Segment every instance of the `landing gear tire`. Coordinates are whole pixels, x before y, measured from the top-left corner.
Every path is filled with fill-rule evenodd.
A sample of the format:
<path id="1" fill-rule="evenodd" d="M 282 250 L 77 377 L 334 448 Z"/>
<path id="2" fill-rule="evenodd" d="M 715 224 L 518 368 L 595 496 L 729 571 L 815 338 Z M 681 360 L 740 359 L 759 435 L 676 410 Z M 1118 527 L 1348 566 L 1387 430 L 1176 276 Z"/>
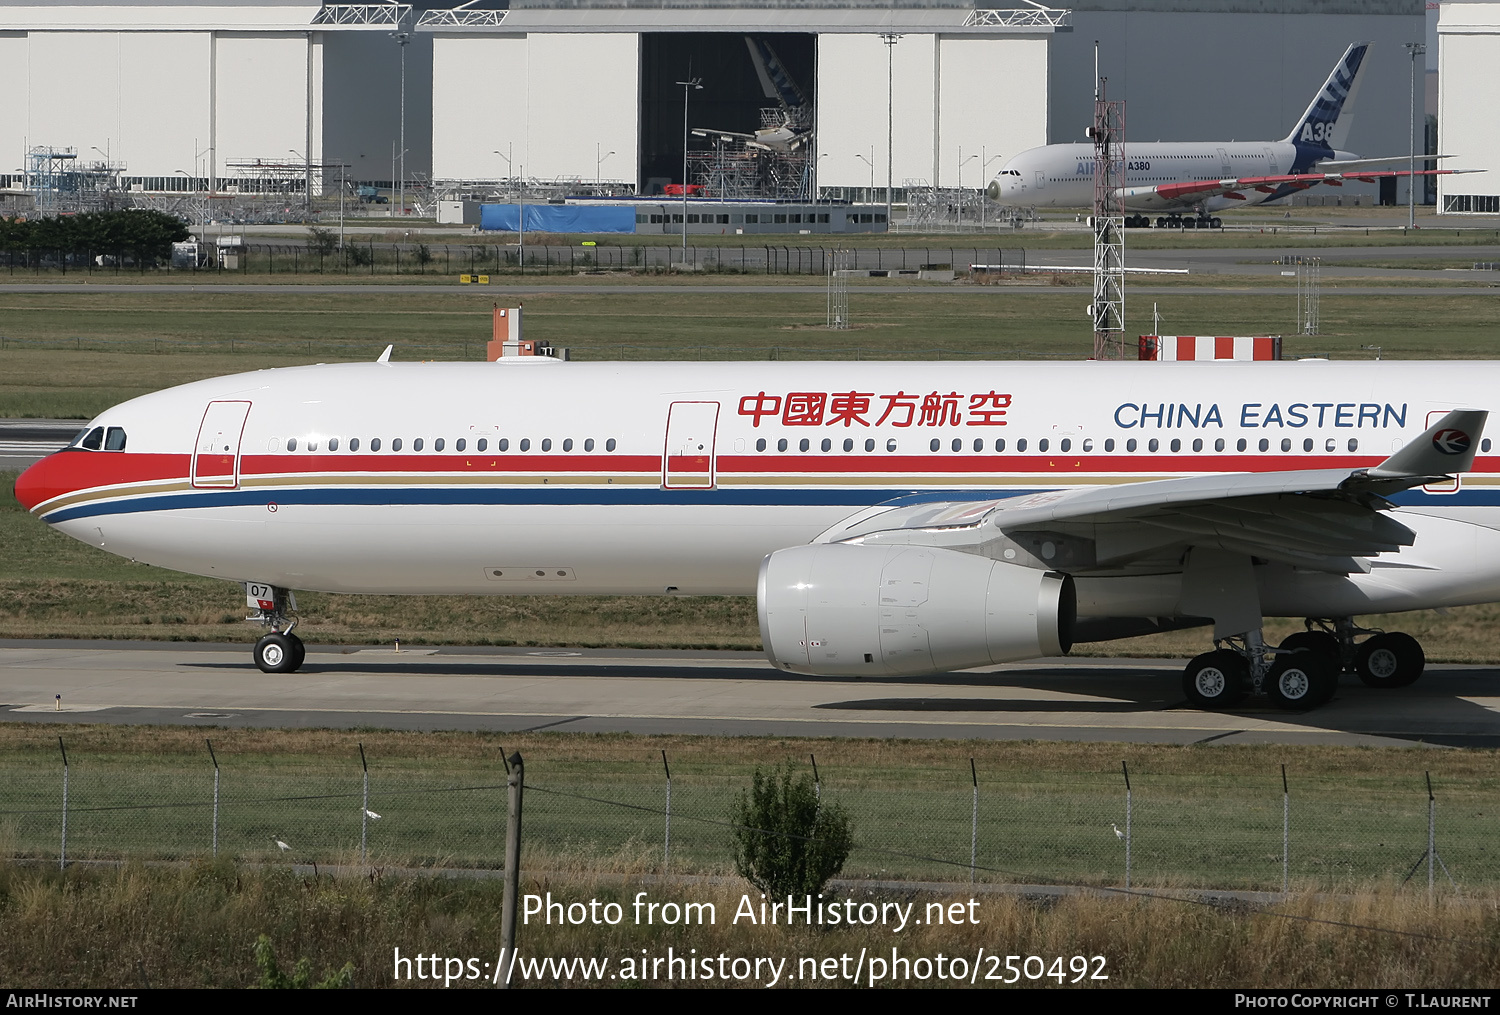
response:
<path id="1" fill-rule="evenodd" d="M 253 657 L 257 666 L 261 671 L 269 673 L 289 673 L 295 671 L 302 660 L 305 650 L 301 648 L 301 641 L 293 636 L 277 632 L 263 636 L 254 646 Z"/>
<path id="2" fill-rule="evenodd" d="M 1182 228 L 1187 229 L 1192 229 L 1196 228 L 1197 224 L 1196 220 L 1189 218 L 1184 218 L 1182 221 Z"/>
<path id="3" fill-rule="evenodd" d="M 300 669 L 305 661 L 306 653 L 306 647 L 302 640 L 294 634 L 287 633 L 284 635 L 291 643 L 293 658 L 291 668 L 292 673 Z"/>
<path id="4" fill-rule="evenodd" d="M 1266 694 L 1275 707 L 1288 710 L 1301 710 L 1314 708 L 1325 703 L 1335 692 L 1338 672 L 1327 664 L 1327 660 L 1315 652 L 1305 650 L 1278 655 L 1266 678 Z"/>
<path id="5" fill-rule="evenodd" d="M 1211 228 L 1218 229 L 1222 229 L 1222 218 L 1214 217 L 1209 220 Z"/>
<path id="6" fill-rule="evenodd" d="M 1365 684 L 1374 688 L 1391 688 L 1408 686 L 1420 677 L 1425 667 L 1425 654 L 1416 639 L 1404 633 L 1393 632 L 1373 636 L 1360 645 L 1356 657 L 1356 673 Z"/>
<path id="7" fill-rule="evenodd" d="M 1183 678 L 1183 692 L 1193 704 L 1203 709 L 1228 709 L 1242 700 L 1247 691 L 1248 667 L 1244 659 L 1236 652 L 1222 649 L 1196 656 L 1185 668 Z"/>
<path id="8" fill-rule="evenodd" d="M 1289 651 L 1309 650 L 1324 660 L 1330 671 L 1336 674 L 1342 671 L 1343 667 L 1339 641 L 1335 635 L 1321 631 L 1302 631 L 1290 635 L 1280 643 L 1279 648 Z"/>

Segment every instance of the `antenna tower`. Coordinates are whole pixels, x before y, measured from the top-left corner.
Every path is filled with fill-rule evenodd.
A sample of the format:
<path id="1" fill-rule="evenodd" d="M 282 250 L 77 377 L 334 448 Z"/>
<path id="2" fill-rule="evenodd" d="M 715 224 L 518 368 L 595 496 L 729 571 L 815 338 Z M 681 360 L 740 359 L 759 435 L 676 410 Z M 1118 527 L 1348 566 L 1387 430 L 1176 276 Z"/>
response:
<path id="1" fill-rule="evenodd" d="M 1094 237 L 1093 301 L 1090 308 L 1094 331 L 1093 358 L 1099 360 L 1124 358 L 1124 219 L 1123 215 L 1125 102 L 1106 100 L 1106 79 L 1098 76 L 1096 43 L 1096 85 L 1093 123 L 1089 132 L 1094 144 L 1094 197 L 1092 221 Z"/>

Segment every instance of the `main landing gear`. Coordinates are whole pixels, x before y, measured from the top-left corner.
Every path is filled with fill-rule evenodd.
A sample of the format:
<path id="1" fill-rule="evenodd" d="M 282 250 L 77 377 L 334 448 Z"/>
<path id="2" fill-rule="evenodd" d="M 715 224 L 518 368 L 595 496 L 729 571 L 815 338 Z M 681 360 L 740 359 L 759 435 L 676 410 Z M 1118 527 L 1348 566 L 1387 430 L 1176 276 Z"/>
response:
<path id="1" fill-rule="evenodd" d="M 1156 217 L 1155 227 L 1159 229 L 1222 229 L 1222 218 L 1207 215 L 1185 216 L 1177 214 Z M 1127 226 L 1149 227 L 1151 223 L 1147 216 L 1132 216 L 1125 221 Z"/>
<path id="2" fill-rule="evenodd" d="M 246 620 L 261 624 L 270 630 L 253 645 L 252 658 L 261 671 L 269 673 L 291 673 L 299 669 L 305 660 L 306 650 L 302 640 L 291 632 L 297 623 L 295 595 L 289 590 L 257 583 L 247 583 L 247 604 L 254 612 Z"/>
<path id="3" fill-rule="evenodd" d="M 1333 697 L 1341 672 L 1353 672 L 1370 688 L 1407 687 L 1422 675 L 1426 658 L 1417 640 L 1401 632 L 1384 632 L 1356 627 L 1350 617 L 1332 620 L 1308 619 L 1307 630 L 1289 636 L 1273 649 L 1265 644 L 1259 631 L 1222 641 L 1217 649 L 1194 658 L 1183 671 L 1183 690 L 1189 700 L 1202 709 L 1226 709 L 1236 706 L 1248 693 L 1265 694 L 1273 706 L 1293 711 L 1318 707 Z M 1357 645 L 1354 638 L 1369 635 Z"/>

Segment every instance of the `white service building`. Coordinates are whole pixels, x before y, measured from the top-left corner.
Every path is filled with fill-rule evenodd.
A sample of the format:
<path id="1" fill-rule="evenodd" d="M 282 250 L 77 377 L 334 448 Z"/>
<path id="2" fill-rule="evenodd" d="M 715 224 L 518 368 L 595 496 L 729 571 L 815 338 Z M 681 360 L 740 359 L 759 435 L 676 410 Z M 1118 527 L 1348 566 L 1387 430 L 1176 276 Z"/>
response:
<path id="1" fill-rule="evenodd" d="M 1446 1 L 1440 8 L 1438 19 L 1439 84 L 1438 113 L 1440 150 L 1454 157 L 1444 161 L 1444 168 L 1482 169 L 1480 173 L 1438 177 L 1439 212 L 1446 214 L 1500 214 L 1500 125 L 1490 104 L 1500 88 L 1500 4 L 1491 0 L 1462 2 Z"/>

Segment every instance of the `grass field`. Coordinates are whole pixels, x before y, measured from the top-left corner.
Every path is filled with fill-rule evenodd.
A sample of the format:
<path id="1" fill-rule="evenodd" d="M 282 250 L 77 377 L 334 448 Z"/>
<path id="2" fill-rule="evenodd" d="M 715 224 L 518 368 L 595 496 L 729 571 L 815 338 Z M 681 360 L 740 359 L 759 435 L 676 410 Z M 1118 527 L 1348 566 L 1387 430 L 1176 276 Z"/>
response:
<path id="1" fill-rule="evenodd" d="M 1002 961 L 971 966 L 979 954 L 1062 956 L 1063 981 L 1085 987 L 1228 988 L 1492 988 L 1500 974 L 1500 927 L 1492 892 L 1428 906 L 1425 901 L 1388 893 L 1339 898 L 1299 897 L 1266 909 L 1214 907 L 1154 899 L 1080 896 L 1043 904 L 1016 897 L 981 896 L 973 924 L 862 928 L 736 926 L 731 921 L 745 887 L 676 885 L 574 876 L 538 878 L 523 871 L 522 893 L 552 893 L 555 902 L 618 903 L 627 915 L 639 890 L 652 900 L 715 905 L 715 923 L 690 927 L 637 926 L 628 915 L 616 927 L 520 925 L 516 946 L 522 959 L 596 957 L 611 962 L 600 981 L 550 974 L 513 984 L 543 986 L 769 986 L 770 973 L 741 980 L 715 978 L 672 982 L 657 965 L 649 982 L 624 972 L 644 956 L 759 957 L 785 960 L 779 986 L 851 986 L 849 979 L 813 977 L 824 958 L 848 957 L 847 978 L 861 955 L 927 959 L 906 979 L 873 982 L 891 986 L 969 986 L 968 976 L 933 978 L 937 955 L 962 956 L 976 986 L 999 986 L 1007 976 Z M 454 980 L 452 987 L 490 987 L 484 964 L 497 961 L 502 907 L 500 882 L 381 876 L 339 878 L 207 862 L 180 869 L 52 870 L 0 865 L 0 980 L 15 985 L 57 987 L 250 987 L 265 984 L 255 958 L 256 938 L 265 934 L 284 975 L 304 960 L 315 982 L 349 964 L 353 987 L 436 986 L 431 980 L 396 980 L 395 952 L 460 959 L 477 958 L 478 978 Z M 909 903 L 921 915 L 932 902 L 968 902 L 967 894 L 877 894 L 855 899 Z M 1072 967 L 1072 956 L 1103 956 L 1102 981 L 1090 977 L 1102 968 L 1091 961 Z M 872 985 L 871 964 L 861 963 L 861 985 Z M 1045 975 L 1020 986 L 1061 985 Z"/>
<path id="2" fill-rule="evenodd" d="M 211 737 L 220 768 L 219 855 L 250 860 L 357 862 L 363 806 L 358 743 L 370 762 L 368 848 L 375 864 L 498 867 L 502 862 L 505 785 L 502 749 L 526 757 L 526 859 L 529 869 L 729 874 L 728 802 L 749 784 L 752 770 L 816 757 L 825 800 L 841 802 L 851 814 L 857 844 L 845 871 L 866 878 L 968 881 L 973 797 L 969 759 L 980 778 L 976 876 L 998 882 L 1116 884 L 1124 882 L 1124 850 L 1111 825 L 1126 826 L 1122 759 L 1132 770 L 1132 884 L 1280 890 L 1282 875 L 1282 764 L 1291 784 L 1290 882 L 1301 889 L 1394 891 L 1426 850 L 1427 800 L 1423 772 L 1431 771 L 1439 802 L 1439 854 L 1463 890 L 1500 884 L 1500 856 L 1493 846 L 1500 779 L 1489 751 L 1266 746 L 1207 746 L 601 735 L 546 733 L 493 734 L 243 730 L 5 724 L 0 730 L 0 855 L 56 858 L 60 841 L 61 767 L 57 736 L 65 738 L 69 763 L 69 857 L 193 859 L 210 853 L 214 770 L 202 737 Z M 670 758 L 672 779 L 671 857 L 663 859 L 665 790 L 660 751 Z M 283 858 L 275 839 L 292 845 Z"/>
<path id="3" fill-rule="evenodd" d="M 274 366 L 373 358 L 390 342 L 398 359 L 480 359 L 489 336 L 490 300 L 464 292 L 401 289 L 387 294 L 196 294 L 112 293 L 0 294 L 0 416 L 86 418 L 129 397 L 203 377 Z M 908 294 L 859 289 L 850 296 L 851 331 L 826 330 L 826 298 L 820 293 L 704 293 L 687 289 L 647 289 L 638 294 L 544 293 L 525 297 L 528 335 L 571 348 L 575 359 L 774 359 L 1085 358 L 1093 341 L 1078 310 L 1087 292 L 1071 285 L 1050 293 L 1009 294 L 1002 288 L 972 287 Z M 1322 335 L 1284 338 L 1284 355 L 1353 358 L 1387 358 L 1482 358 L 1496 354 L 1494 295 L 1427 294 L 1409 289 L 1376 296 L 1341 296 L 1326 288 L 1321 301 Z M 1217 296 L 1185 289 L 1153 298 L 1165 334 L 1272 334 L 1290 332 L 1296 304 L 1293 291 Z M 1140 303 L 1132 319 L 1150 312 Z"/>

